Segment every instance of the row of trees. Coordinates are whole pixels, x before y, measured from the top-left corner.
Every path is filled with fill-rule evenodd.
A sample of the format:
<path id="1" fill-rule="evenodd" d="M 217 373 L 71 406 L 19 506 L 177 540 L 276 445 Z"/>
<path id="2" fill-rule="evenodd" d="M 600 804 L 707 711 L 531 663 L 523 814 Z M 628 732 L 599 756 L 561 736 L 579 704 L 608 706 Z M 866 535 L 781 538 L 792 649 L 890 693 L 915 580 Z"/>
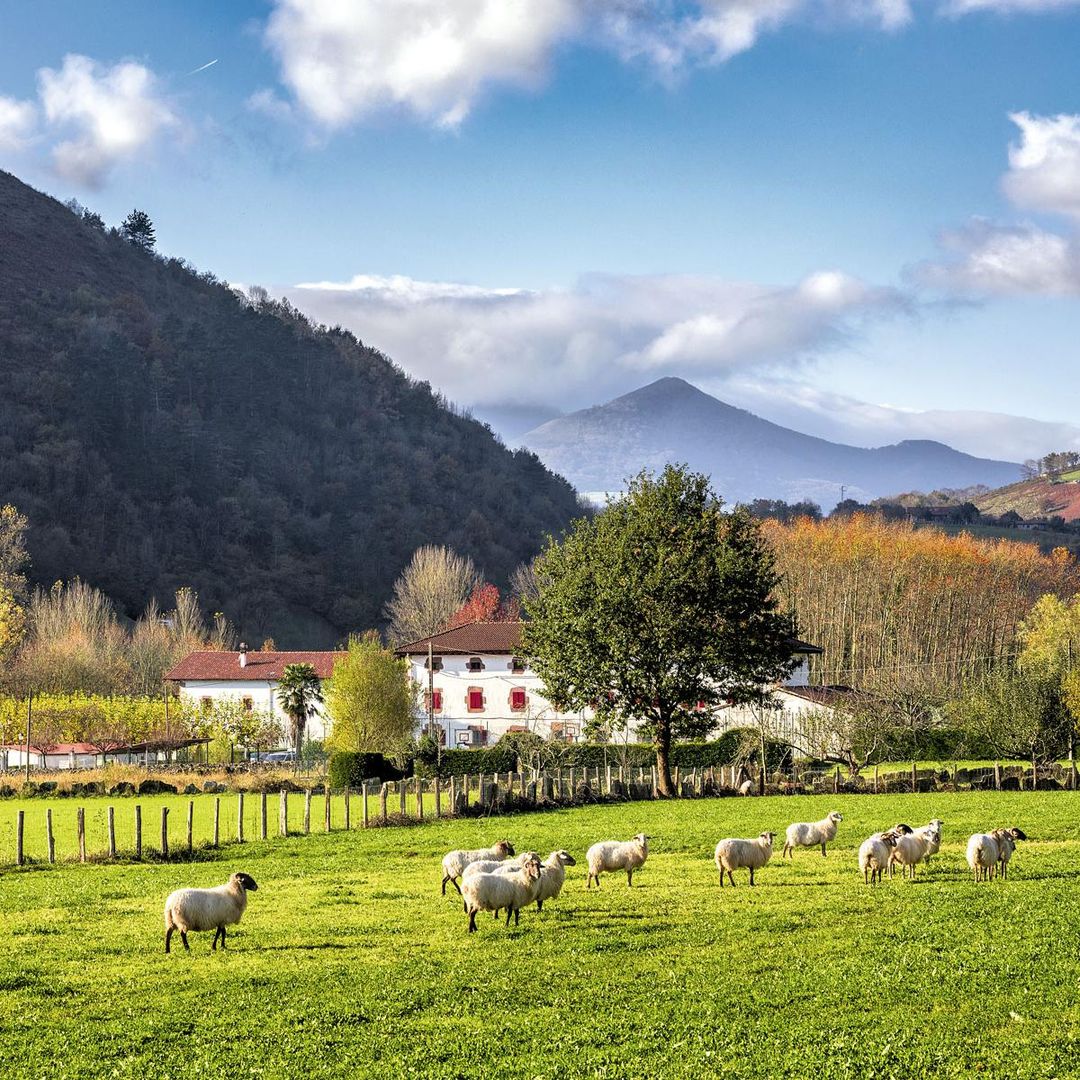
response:
<path id="1" fill-rule="evenodd" d="M 1056 477 L 1063 473 L 1080 467 L 1080 452 L 1073 451 L 1051 452 L 1038 459 L 1029 459 L 1024 462 L 1022 467 L 1024 479 L 1030 479 L 1040 476 Z"/>

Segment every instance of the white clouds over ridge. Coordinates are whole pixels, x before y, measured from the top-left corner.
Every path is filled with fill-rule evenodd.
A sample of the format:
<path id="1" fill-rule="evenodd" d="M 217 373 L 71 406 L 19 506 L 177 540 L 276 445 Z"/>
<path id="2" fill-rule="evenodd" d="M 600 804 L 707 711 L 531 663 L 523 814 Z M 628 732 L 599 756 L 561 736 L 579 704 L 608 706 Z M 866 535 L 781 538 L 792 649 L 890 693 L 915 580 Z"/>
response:
<path id="1" fill-rule="evenodd" d="M 132 160 L 163 131 L 177 125 L 178 119 L 161 94 L 154 73 L 135 61 L 123 61 L 108 68 L 83 55 L 68 54 L 59 69 L 42 68 L 38 73 L 39 104 L 0 97 L 0 151 L 16 155 L 35 141 L 50 142 L 54 172 L 65 179 L 90 188 L 100 188 L 111 170 L 120 163 Z"/>
<path id="2" fill-rule="evenodd" d="M 907 300 L 895 290 L 875 288 L 841 273 L 818 273 L 791 287 L 777 288 L 689 275 L 643 276 L 589 275 L 572 288 L 534 291 L 425 283 L 406 278 L 359 277 L 346 284 L 312 283 L 287 291 L 295 305 L 325 323 L 346 325 L 362 338 L 376 343 L 415 376 L 430 380 L 453 399 L 473 404 L 546 403 L 577 408 L 663 374 L 713 375 L 749 367 L 791 366 L 848 339 L 863 321 L 905 310 Z"/>

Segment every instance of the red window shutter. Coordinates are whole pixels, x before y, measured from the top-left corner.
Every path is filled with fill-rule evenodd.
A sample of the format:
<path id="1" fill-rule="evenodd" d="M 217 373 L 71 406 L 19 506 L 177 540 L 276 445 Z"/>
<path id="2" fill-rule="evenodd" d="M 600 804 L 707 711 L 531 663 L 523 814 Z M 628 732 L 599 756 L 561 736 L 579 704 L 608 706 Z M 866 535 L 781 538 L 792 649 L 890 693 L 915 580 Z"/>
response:
<path id="1" fill-rule="evenodd" d="M 526 691 L 522 688 L 515 688 L 511 690 L 511 708 L 514 710 L 524 710 L 526 707 Z"/>
<path id="2" fill-rule="evenodd" d="M 442 707 L 442 690 L 434 690 L 432 694 L 432 705 L 433 711 L 441 711 Z"/>
<path id="3" fill-rule="evenodd" d="M 484 700 L 483 691 L 479 689 L 471 689 L 468 693 L 468 709 L 475 711 L 482 711 L 484 707 Z"/>

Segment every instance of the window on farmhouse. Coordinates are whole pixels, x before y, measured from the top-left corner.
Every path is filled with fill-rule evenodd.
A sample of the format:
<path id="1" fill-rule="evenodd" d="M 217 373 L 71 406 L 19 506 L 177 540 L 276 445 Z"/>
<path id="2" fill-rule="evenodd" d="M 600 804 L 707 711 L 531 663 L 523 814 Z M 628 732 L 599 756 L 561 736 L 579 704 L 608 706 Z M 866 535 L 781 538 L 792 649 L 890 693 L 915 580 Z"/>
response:
<path id="1" fill-rule="evenodd" d="M 467 669 L 471 672 L 479 672 L 485 670 L 485 666 L 483 660 L 479 657 L 471 657 L 468 662 Z"/>
<path id="2" fill-rule="evenodd" d="M 433 656 L 431 659 L 431 670 L 435 671 L 439 671 L 443 669 L 443 660 L 441 656 Z M 425 657 L 424 666 L 426 670 L 428 666 L 428 661 Z"/>
<path id="3" fill-rule="evenodd" d="M 527 703 L 527 695 L 524 688 L 513 688 L 510 692 L 510 706 L 513 712 L 520 712 L 525 710 Z"/>
<path id="4" fill-rule="evenodd" d="M 482 712 L 485 704 L 483 690 L 477 687 L 471 687 L 467 692 L 467 707 L 469 712 Z"/>
<path id="5" fill-rule="evenodd" d="M 432 711 L 437 713 L 442 710 L 443 702 L 441 690 L 435 690 L 431 692 L 424 690 L 424 706 L 426 711 L 430 707 Z"/>
<path id="6" fill-rule="evenodd" d="M 244 696 L 242 699 L 242 703 L 244 711 L 251 712 L 253 709 L 253 699 L 249 696 Z"/>
<path id="7" fill-rule="evenodd" d="M 519 657 L 513 657 L 510 663 L 510 669 L 512 674 L 523 674 L 526 669 L 526 663 L 524 659 Z"/>

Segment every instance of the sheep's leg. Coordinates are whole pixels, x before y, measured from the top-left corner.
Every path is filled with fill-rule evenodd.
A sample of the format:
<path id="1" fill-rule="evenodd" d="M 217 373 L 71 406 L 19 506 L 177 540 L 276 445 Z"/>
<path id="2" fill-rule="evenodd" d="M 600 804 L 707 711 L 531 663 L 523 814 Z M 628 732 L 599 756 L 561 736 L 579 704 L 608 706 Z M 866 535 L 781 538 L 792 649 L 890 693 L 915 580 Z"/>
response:
<path id="1" fill-rule="evenodd" d="M 515 908 L 513 913 L 514 917 L 515 927 L 519 926 L 519 915 L 520 909 Z"/>
<path id="2" fill-rule="evenodd" d="M 447 883 L 450 879 L 449 876 L 445 876 L 442 880 L 441 889 L 442 895 L 445 896 L 446 894 L 446 887 Z"/>
<path id="3" fill-rule="evenodd" d="M 181 930 L 181 937 L 182 943 L 186 951 L 190 952 L 190 946 L 188 942 L 187 935 L 186 931 Z"/>
<path id="4" fill-rule="evenodd" d="M 450 878 L 450 883 L 454 885 L 455 890 L 457 891 L 459 895 L 462 895 L 461 889 L 456 878 Z"/>
<path id="5" fill-rule="evenodd" d="M 170 954 L 170 946 L 171 938 L 174 932 L 174 928 L 171 927 L 166 929 L 165 936 L 164 950 L 166 954 Z"/>
<path id="6" fill-rule="evenodd" d="M 750 873 L 749 882 L 750 886 L 754 886 L 754 868 L 750 866 Z"/>
<path id="7" fill-rule="evenodd" d="M 627 871 L 628 886 L 632 886 L 632 878 L 633 870 L 628 868 Z"/>
<path id="8" fill-rule="evenodd" d="M 782 858 L 787 857 L 792 850 L 790 844 L 786 843 L 785 844 L 782 854 Z"/>
<path id="9" fill-rule="evenodd" d="M 468 933 L 472 933 L 477 931 L 477 928 L 475 920 L 476 912 L 474 910 L 469 912 L 469 918 Z"/>
<path id="10" fill-rule="evenodd" d="M 822 841 L 821 846 L 821 852 L 823 857 L 826 857 L 826 843 Z"/>
<path id="11" fill-rule="evenodd" d="M 542 905 L 543 901 L 539 898 L 537 901 L 537 909 L 538 913 L 542 911 Z"/>
<path id="12" fill-rule="evenodd" d="M 724 886 L 724 871 L 723 867 L 719 867 L 719 883 L 721 888 L 725 887 Z"/>
<path id="13" fill-rule="evenodd" d="M 729 883 L 731 887 L 735 887 L 735 882 L 733 872 L 729 867 L 728 871 Z"/>

